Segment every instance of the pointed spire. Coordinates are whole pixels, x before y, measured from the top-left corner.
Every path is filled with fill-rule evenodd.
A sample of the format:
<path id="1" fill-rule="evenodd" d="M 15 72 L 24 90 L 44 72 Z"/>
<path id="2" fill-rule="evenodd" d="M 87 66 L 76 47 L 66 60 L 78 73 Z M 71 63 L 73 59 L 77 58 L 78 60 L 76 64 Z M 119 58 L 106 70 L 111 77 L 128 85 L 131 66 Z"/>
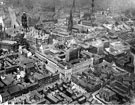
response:
<path id="1" fill-rule="evenodd" d="M 73 2 L 72 9 L 74 13 L 75 11 L 75 0 L 73 0 Z"/>
<path id="2" fill-rule="evenodd" d="M 94 5 L 95 7 L 94 2 L 94 0 L 92 0 L 91 6 L 92 8 L 92 15 L 94 11 Z"/>
<path id="3" fill-rule="evenodd" d="M 73 19 L 72 12 L 72 8 L 70 11 L 70 15 L 68 23 L 68 31 L 72 31 L 73 23 Z"/>

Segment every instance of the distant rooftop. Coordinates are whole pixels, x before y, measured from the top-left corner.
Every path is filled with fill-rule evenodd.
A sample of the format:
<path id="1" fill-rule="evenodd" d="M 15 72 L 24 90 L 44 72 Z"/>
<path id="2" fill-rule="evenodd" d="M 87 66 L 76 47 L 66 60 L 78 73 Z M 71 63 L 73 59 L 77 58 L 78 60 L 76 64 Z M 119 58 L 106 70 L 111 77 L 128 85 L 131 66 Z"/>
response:
<path id="1" fill-rule="evenodd" d="M 3 43 L 10 44 L 16 44 L 18 42 L 15 41 L 5 40 L 0 41 Z"/>
<path id="2" fill-rule="evenodd" d="M 103 42 L 100 40 L 94 40 L 96 41 L 92 41 L 92 46 L 97 47 L 103 46 Z"/>
<path id="3" fill-rule="evenodd" d="M 107 50 L 106 51 L 114 55 L 120 54 L 124 52 L 129 50 L 131 48 L 126 44 L 121 42 L 121 41 L 118 41 L 110 43 L 110 47 L 105 49 Z"/>

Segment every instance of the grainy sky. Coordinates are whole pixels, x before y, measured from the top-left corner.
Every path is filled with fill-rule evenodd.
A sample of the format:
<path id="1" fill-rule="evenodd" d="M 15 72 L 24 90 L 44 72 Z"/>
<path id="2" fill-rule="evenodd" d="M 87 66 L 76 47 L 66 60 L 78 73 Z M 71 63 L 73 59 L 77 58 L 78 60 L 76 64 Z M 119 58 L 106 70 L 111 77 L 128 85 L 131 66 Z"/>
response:
<path id="1" fill-rule="evenodd" d="M 131 8 L 135 8 L 135 0 L 95 0 L 95 7 L 105 8 L 103 9 L 109 8 L 113 10 L 123 10 L 121 11 Z M 77 4 L 84 6 L 86 5 L 90 5 L 90 4 L 92 0 L 76 0 Z M 72 3 L 73 0 L 58 0 L 60 1 L 64 1 L 68 3 Z"/>
<path id="2" fill-rule="evenodd" d="M 135 0 L 95 0 L 95 8 L 101 8 L 105 9 L 110 8 L 112 10 L 123 11 L 130 8 L 134 8 L 135 10 Z M 56 5 L 61 6 L 71 6 L 73 2 L 73 0 L 20 0 L 19 1 L 23 1 L 25 3 L 26 3 L 25 1 L 32 1 L 34 3 L 38 3 L 46 5 L 50 5 L 54 3 L 55 1 Z M 76 5 L 81 7 L 85 7 L 86 6 L 90 8 L 91 6 L 91 1 L 93 0 L 74 0 L 76 1 Z M 18 1 L 18 0 L 8 0 L 11 1 Z"/>

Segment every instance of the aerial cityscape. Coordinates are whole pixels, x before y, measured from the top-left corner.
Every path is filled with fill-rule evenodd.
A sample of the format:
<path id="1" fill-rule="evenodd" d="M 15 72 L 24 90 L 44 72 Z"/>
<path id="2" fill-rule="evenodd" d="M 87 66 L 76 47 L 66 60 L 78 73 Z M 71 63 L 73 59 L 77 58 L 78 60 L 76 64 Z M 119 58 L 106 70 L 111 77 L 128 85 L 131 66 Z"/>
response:
<path id="1" fill-rule="evenodd" d="M 53 104 L 60 105 L 64 104 L 69 105 L 108 105 L 135 105 L 135 0 L 0 0 L 0 105 L 16 105 L 35 104 L 33 105 L 41 104 L 48 105 Z"/>

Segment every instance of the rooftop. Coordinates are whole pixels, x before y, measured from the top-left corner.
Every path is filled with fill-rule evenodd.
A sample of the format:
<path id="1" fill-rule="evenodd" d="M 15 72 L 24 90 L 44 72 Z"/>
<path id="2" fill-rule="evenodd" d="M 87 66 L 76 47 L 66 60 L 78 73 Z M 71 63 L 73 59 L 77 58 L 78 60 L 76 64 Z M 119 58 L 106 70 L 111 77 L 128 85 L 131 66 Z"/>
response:
<path id="1" fill-rule="evenodd" d="M 15 41 L 3 40 L 2 39 L 1 43 L 10 44 L 12 45 L 18 43 Z"/>
<path id="2" fill-rule="evenodd" d="M 128 46 L 127 44 L 120 41 L 114 41 L 116 42 L 112 42 L 111 41 L 110 46 L 109 48 L 106 48 L 106 51 L 113 55 L 117 55 L 125 52 L 129 50 L 130 50 L 129 44 Z"/>

